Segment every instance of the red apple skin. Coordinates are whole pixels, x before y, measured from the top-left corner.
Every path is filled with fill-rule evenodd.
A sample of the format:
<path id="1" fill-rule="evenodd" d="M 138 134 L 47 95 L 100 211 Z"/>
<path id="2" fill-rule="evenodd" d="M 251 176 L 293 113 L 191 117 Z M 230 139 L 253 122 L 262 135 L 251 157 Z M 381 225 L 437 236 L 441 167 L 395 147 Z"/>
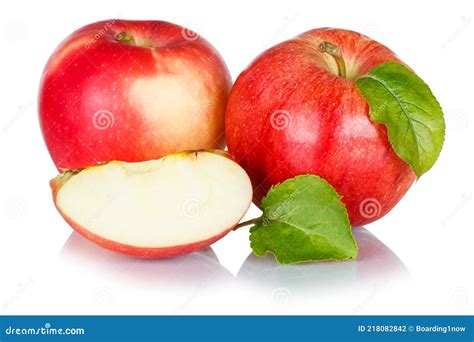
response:
<path id="1" fill-rule="evenodd" d="M 401 62 L 395 54 L 385 46 L 358 33 L 340 29 L 324 28 L 312 30 L 269 49 L 256 58 L 247 69 L 241 73 L 232 89 L 226 112 L 226 137 L 229 151 L 250 175 L 254 188 L 254 202 L 258 205 L 271 186 L 299 174 L 316 174 L 326 179 L 342 197 L 353 227 L 370 223 L 383 216 L 391 210 L 407 191 L 416 178 L 411 168 L 395 154 L 388 140 L 386 127 L 372 122 L 369 116 L 369 105 L 356 87 L 354 78 L 367 73 L 376 65 L 387 62 Z M 333 57 L 318 50 L 318 45 L 324 41 L 337 45 L 341 51 L 347 67 L 347 78 L 337 77 L 337 67 Z"/>
<path id="2" fill-rule="evenodd" d="M 102 247 L 115 252 L 135 257 L 147 259 L 160 259 L 174 257 L 191 253 L 207 247 L 219 240 L 230 232 L 238 223 L 238 222 L 221 233 L 208 239 L 187 244 L 157 248 L 148 248 L 140 247 L 119 243 L 102 237 L 89 231 L 80 225 L 63 212 L 57 204 L 56 200 L 58 192 L 67 179 L 61 181 L 60 178 L 55 178 L 50 181 L 50 186 L 52 190 L 53 200 L 58 211 L 67 223 L 78 233 L 90 241 Z"/>
<path id="3" fill-rule="evenodd" d="M 112 160 L 135 162 L 161 158 L 162 156 L 182 150 L 223 148 L 225 144 L 224 123 L 225 109 L 231 85 L 231 79 L 227 67 L 218 53 L 205 39 L 180 26 L 161 21 L 138 21 L 110 20 L 90 24 L 74 32 L 61 43 L 48 61 L 43 73 L 39 93 L 39 117 L 42 133 L 51 156 L 58 169 L 75 169 Z M 117 40 L 115 36 L 123 31 L 134 38 L 136 45 Z"/>

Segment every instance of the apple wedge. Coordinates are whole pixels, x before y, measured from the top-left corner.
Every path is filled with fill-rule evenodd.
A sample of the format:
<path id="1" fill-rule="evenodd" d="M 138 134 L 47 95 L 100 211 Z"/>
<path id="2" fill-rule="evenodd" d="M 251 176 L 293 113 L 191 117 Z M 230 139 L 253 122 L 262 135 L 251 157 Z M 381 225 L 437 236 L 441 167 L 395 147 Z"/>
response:
<path id="1" fill-rule="evenodd" d="M 225 235 L 236 226 L 248 209 L 252 199 L 252 188 L 250 180 L 245 171 L 224 152 L 218 151 L 193 151 L 173 154 L 157 160 L 134 163 L 115 161 L 74 171 L 68 171 L 50 181 L 56 207 L 65 220 L 78 232 L 90 240 L 108 249 L 129 255 L 147 258 L 165 258 L 189 253 L 208 246 Z"/>

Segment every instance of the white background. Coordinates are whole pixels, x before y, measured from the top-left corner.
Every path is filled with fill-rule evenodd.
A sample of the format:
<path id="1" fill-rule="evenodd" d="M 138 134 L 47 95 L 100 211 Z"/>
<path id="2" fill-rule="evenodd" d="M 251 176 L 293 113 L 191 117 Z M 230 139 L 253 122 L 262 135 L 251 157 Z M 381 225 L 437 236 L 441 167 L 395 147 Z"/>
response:
<path id="1" fill-rule="evenodd" d="M 3 3 L 0 13 L 0 105 L 0 314 L 39 314 L 93 314 L 97 313 L 138 314 L 224 313 L 228 314 L 279 313 L 318 314 L 474 314 L 473 243 L 474 239 L 473 206 L 474 147 L 473 98 L 473 1 L 437 3 L 433 2 L 397 1 L 388 4 L 372 1 L 171 1 L 17 1 Z M 331 26 L 356 30 L 382 42 L 393 50 L 429 84 L 443 106 L 447 124 L 446 142 L 437 164 L 415 184 L 395 209 L 382 219 L 357 232 L 361 247 L 361 256 L 358 261 L 280 267 L 269 258 L 250 257 L 247 229 L 232 233 L 208 250 L 183 257 L 164 261 L 142 261 L 125 257 L 100 249 L 75 234 L 55 211 L 47 181 L 57 174 L 42 140 L 37 118 L 36 97 L 42 68 L 57 44 L 75 29 L 91 22 L 114 17 L 129 19 L 149 19 L 166 20 L 191 28 L 209 40 L 222 54 L 234 78 L 257 55 L 270 46 L 313 28 Z M 259 215 L 258 209 L 252 207 L 247 218 Z"/>

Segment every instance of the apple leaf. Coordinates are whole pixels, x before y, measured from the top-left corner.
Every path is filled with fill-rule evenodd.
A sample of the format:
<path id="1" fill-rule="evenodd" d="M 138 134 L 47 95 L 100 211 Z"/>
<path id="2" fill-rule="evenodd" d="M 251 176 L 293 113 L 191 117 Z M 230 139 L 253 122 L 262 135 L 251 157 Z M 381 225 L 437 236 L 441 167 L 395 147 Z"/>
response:
<path id="1" fill-rule="evenodd" d="M 271 188 L 262 202 L 263 215 L 251 229 L 250 241 L 253 251 L 256 255 L 263 256 L 268 252 L 272 253 L 280 264 L 287 264 L 301 262 L 329 260 L 342 260 L 357 257 L 357 244 L 352 235 L 352 231 L 346 209 L 340 197 L 331 185 L 323 179 L 314 175 L 301 175 L 287 180 Z"/>
<path id="2" fill-rule="evenodd" d="M 444 141 L 445 125 L 442 109 L 426 83 L 418 76 L 401 64 L 395 63 L 384 63 L 375 67 L 366 75 L 359 78 L 356 82 L 358 88 L 366 99 L 370 107 L 370 117 L 374 122 L 383 124 L 387 127 L 389 140 L 394 150 L 400 158 L 410 165 L 418 177 L 430 169 L 436 161 L 440 153 Z"/>

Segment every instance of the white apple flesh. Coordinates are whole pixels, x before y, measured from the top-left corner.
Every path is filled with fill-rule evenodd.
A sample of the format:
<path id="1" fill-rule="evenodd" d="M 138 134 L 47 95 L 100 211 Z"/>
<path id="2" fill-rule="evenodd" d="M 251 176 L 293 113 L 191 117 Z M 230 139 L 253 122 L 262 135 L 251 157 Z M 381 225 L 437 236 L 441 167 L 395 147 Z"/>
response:
<path id="1" fill-rule="evenodd" d="M 203 151 L 183 152 L 146 162 L 130 163 L 115 161 L 83 169 L 77 172 L 67 172 L 51 181 L 55 205 L 67 222 L 77 231 L 90 240 L 106 248 L 129 255 L 152 258 L 169 257 L 189 253 L 207 246 L 221 238 L 236 226 L 248 209 L 252 199 L 252 189 L 250 180 L 245 171 L 223 152 Z"/>

